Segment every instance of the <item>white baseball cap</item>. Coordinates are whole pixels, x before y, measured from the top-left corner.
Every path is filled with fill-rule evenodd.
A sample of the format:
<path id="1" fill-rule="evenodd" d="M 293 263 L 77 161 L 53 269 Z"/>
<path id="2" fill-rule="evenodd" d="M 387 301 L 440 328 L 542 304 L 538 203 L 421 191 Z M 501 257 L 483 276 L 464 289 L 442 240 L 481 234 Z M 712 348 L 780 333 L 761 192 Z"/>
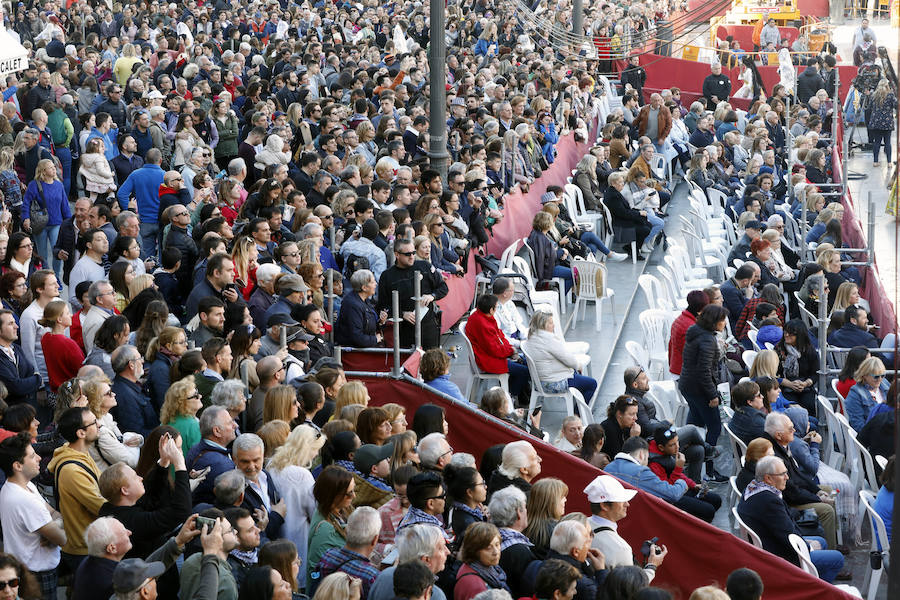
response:
<path id="1" fill-rule="evenodd" d="M 615 477 L 608 475 L 602 475 L 595 478 L 584 490 L 589 502 L 591 503 L 614 502 L 622 502 L 629 501 L 637 494 L 637 490 L 631 490 L 625 489 L 622 485 Z"/>

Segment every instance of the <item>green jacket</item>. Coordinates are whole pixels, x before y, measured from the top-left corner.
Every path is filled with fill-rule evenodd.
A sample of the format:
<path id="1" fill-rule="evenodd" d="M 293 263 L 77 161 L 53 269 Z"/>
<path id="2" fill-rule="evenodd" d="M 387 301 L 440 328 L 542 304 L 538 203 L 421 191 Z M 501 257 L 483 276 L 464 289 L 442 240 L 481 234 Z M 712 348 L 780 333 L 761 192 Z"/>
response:
<path id="1" fill-rule="evenodd" d="M 217 580 L 208 577 L 212 565 L 216 566 L 218 571 L 216 600 L 238 600 L 238 589 L 230 567 L 227 562 L 213 555 L 203 555 L 201 551 L 192 555 L 184 561 L 180 575 L 181 588 L 180 593 L 181 600 L 211 600 L 211 584 Z M 202 569 L 209 563 L 210 568 Z"/>
<path id="2" fill-rule="evenodd" d="M 58 108 L 48 115 L 48 124 L 47 126 L 50 131 L 55 146 L 60 147 L 68 147 L 74 135 L 74 127 L 65 112 Z"/>
<path id="3" fill-rule="evenodd" d="M 310 573 L 316 566 L 324 553 L 331 548 L 344 546 L 346 540 L 342 532 L 337 530 L 330 521 L 326 520 L 324 516 L 317 509 L 310 524 L 306 568 L 306 580 L 310 582 Z"/>
<path id="4" fill-rule="evenodd" d="M 213 117 L 213 122 L 218 130 L 219 140 L 215 150 L 216 157 L 236 157 L 238 154 L 238 140 L 239 128 L 237 118 L 230 112 L 224 122 L 217 118 Z"/>

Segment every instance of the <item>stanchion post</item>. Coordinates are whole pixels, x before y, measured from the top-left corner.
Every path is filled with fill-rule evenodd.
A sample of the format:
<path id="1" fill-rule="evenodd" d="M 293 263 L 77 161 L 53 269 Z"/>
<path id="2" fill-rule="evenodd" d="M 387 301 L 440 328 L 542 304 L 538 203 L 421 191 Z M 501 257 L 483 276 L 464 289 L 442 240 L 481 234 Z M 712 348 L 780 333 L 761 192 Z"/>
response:
<path id="1" fill-rule="evenodd" d="M 820 362 L 819 377 L 819 383 L 818 388 L 820 394 L 825 392 L 827 384 L 827 372 L 828 368 L 827 355 L 827 328 L 828 324 L 827 311 L 827 295 L 825 291 L 826 280 L 823 273 L 818 285 L 819 293 L 817 324 L 817 331 L 819 347 L 819 358 Z"/>
<path id="2" fill-rule="evenodd" d="M 399 292 L 395 289 L 392 293 L 392 313 L 393 335 L 393 363 L 392 374 L 395 378 L 400 376 L 400 322 L 401 318 L 399 306 Z"/>
<path id="3" fill-rule="evenodd" d="M 874 263 L 874 250 L 875 228 L 875 208 L 874 201 L 872 197 L 872 192 L 870 189 L 867 193 L 867 266 L 871 268 Z"/>
<path id="4" fill-rule="evenodd" d="M 329 336 L 330 342 L 334 345 L 334 293 L 333 282 L 334 271 L 330 268 L 328 271 L 327 283 L 328 305 L 328 309 L 327 313 L 329 322 L 332 326 Z"/>
<path id="5" fill-rule="evenodd" d="M 413 297 L 415 305 L 415 348 L 417 349 L 422 347 L 421 338 L 421 321 L 422 307 L 420 306 L 421 296 L 421 287 L 422 273 L 416 270 L 414 274 L 414 297 Z"/>
<path id="6" fill-rule="evenodd" d="M 800 225 L 801 235 L 801 239 L 798 244 L 798 249 L 803 249 L 806 245 L 806 237 L 808 228 L 808 224 L 806 196 L 808 196 L 809 192 L 808 189 L 801 205 L 801 221 Z M 805 259 L 805 255 L 800 257 Z"/>
<path id="7" fill-rule="evenodd" d="M 786 132 L 786 148 L 788 149 L 792 148 L 792 138 L 791 125 L 789 117 L 785 128 Z M 790 166 L 787 175 L 788 198 L 791 198 L 793 194 L 793 187 Z M 787 96 L 785 99 L 786 108 L 785 110 L 787 115 L 790 115 L 791 101 L 791 96 Z"/>

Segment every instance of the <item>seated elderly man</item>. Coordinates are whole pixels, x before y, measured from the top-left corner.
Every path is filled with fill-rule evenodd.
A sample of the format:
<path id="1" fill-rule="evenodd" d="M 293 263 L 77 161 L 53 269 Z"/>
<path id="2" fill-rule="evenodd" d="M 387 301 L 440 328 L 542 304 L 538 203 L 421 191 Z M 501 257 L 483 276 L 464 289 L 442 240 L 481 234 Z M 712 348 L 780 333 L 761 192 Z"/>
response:
<path id="1" fill-rule="evenodd" d="M 790 479 L 790 472 L 783 460 L 776 456 L 765 456 L 757 461 L 754 478 L 747 486 L 737 508 L 738 514 L 747 526 L 759 536 L 764 549 L 798 566 L 800 565 L 799 559 L 788 538 L 790 534 L 802 535 L 793 518 L 783 496 L 787 484 Z M 810 559 L 817 568 L 820 578 L 829 582 L 839 579 L 850 579 L 850 572 L 840 573 L 844 565 L 844 558 L 839 551 L 826 549 L 825 540 L 819 537 L 804 537 L 810 549 Z"/>
<path id="2" fill-rule="evenodd" d="M 813 508 L 825 533 L 825 537 L 829 546 L 833 548 L 837 547 L 837 520 L 833 500 L 830 494 L 831 488 L 820 486 L 811 478 L 804 474 L 793 457 L 789 446 L 794 438 L 794 426 L 790 417 L 783 413 L 773 412 L 767 415 L 764 426 L 765 432 L 763 439 L 767 439 L 772 444 L 775 456 L 783 459 L 788 474 L 787 481 L 780 489 L 785 503 L 792 508 L 800 509 Z"/>
<path id="3" fill-rule="evenodd" d="M 450 463 L 453 457 L 453 449 L 448 443 L 444 434 L 438 432 L 434 432 L 423 437 L 418 444 L 418 452 L 422 467 L 427 470 L 439 472 L 443 471 L 443 468 Z"/>
<path id="4" fill-rule="evenodd" d="M 542 460 L 534 448 L 528 441 L 520 440 L 507 444 L 504 448 L 501 455 L 501 463 L 491 475 L 488 485 L 488 495 L 490 496 L 497 491 L 512 485 L 520 489 L 526 494 L 530 492 L 532 480 L 540 474 Z"/>

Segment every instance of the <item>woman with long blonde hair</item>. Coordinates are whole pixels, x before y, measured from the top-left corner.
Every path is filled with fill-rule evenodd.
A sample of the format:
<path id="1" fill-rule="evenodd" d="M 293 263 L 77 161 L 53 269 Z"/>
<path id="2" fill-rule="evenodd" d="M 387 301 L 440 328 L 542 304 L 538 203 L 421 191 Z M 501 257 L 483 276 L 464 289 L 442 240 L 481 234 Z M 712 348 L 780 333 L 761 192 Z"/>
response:
<path id="1" fill-rule="evenodd" d="M 295 387 L 288 385 L 276 385 L 267 391 L 264 399 L 263 418 L 263 423 L 275 420 L 282 420 L 288 423 L 294 422 L 299 416 L 299 404 L 297 400 Z"/>
<path id="2" fill-rule="evenodd" d="M 553 529 L 565 513 L 566 498 L 570 488 L 561 480 L 553 477 L 543 479 L 535 483 L 528 495 L 527 510 L 529 517 L 527 526 L 522 532 L 533 542 L 535 554 L 545 555 L 549 549 L 550 539 Z"/>
<path id="3" fill-rule="evenodd" d="M 242 235 L 235 243 L 231 253 L 231 257 L 234 264 L 235 278 L 235 283 L 243 296 L 245 301 L 249 301 L 250 296 L 256 285 L 256 278 L 255 274 L 257 266 L 257 261 L 259 253 L 253 239 Z"/>
<path id="4" fill-rule="evenodd" d="M 267 467 L 269 473 L 280 490 L 286 506 L 285 524 L 283 536 L 295 543 L 301 561 L 306 565 L 307 557 L 309 525 L 316 511 L 316 502 L 312 492 L 315 480 L 309 470 L 326 441 L 326 437 L 308 425 L 301 425 L 294 428 L 283 445 L 276 450 Z M 301 569 L 300 578 L 301 586 L 305 581 L 305 569 Z"/>
<path id="5" fill-rule="evenodd" d="M 178 430 L 182 437 L 182 451 L 186 455 L 192 446 L 199 442 L 201 437 L 199 426 L 199 421 L 195 414 L 202 408 L 202 396 L 198 391 L 193 377 L 186 377 L 173 383 L 166 393 L 165 398 L 160 414 L 160 422 L 164 425 L 168 425 Z"/>
<path id="6" fill-rule="evenodd" d="M 771 377 L 776 378 L 780 361 L 778 355 L 774 350 L 765 349 L 758 352 L 750 368 L 750 378 L 755 379 L 759 377 Z"/>

